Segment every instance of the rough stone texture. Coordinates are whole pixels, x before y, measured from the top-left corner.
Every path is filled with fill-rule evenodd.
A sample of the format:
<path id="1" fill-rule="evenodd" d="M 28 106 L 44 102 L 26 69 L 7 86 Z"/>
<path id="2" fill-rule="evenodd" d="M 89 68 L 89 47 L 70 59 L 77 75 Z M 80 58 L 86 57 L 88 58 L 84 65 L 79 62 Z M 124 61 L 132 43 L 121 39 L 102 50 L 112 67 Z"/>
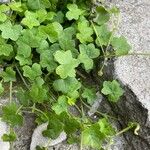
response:
<path id="1" fill-rule="evenodd" d="M 140 129 L 138 132 L 139 136 L 135 135 L 134 134 L 132 130 L 127 132 L 123 134 L 124 138 L 124 142 L 125 140 L 126 142 L 121 149 L 122 150 L 149 150 L 150 148 L 150 125 L 148 121 L 147 122 L 148 113 L 147 109 L 145 109 L 134 94 L 128 87 L 124 87 L 125 91 L 125 93 L 121 100 L 116 104 L 109 104 L 109 106 L 113 109 L 111 109 L 118 119 L 118 123 L 121 129 L 125 128 L 128 124 L 130 122 L 136 122 L 140 124 Z"/>
<path id="2" fill-rule="evenodd" d="M 6 125 L 7 124 L 2 121 L 1 120 L 0 118 L 0 149 L 3 150 L 9 150 L 10 149 L 10 145 L 9 142 L 3 142 L 1 138 L 3 135 L 3 134 L 7 133 L 8 129 L 8 126 Z"/>
<path id="3" fill-rule="evenodd" d="M 125 1 L 117 0 L 113 0 L 113 4 L 114 3 L 119 7 L 121 11 L 122 17 L 121 23 L 119 29 L 119 34 L 123 34 L 128 40 L 131 43 L 132 47 L 132 51 L 136 53 L 148 53 L 150 54 L 150 6 L 150 0 L 123 0 Z M 149 117 L 149 121 L 150 119 L 150 55 L 148 56 L 129 56 L 120 58 L 115 61 L 115 71 L 117 76 L 121 81 L 123 84 L 128 86 L 134 93 L 137 97 L 140 102 L 148 109 Z"/>
<path id="4" fill-rule="evenodd" d="M 150 91 L 150 56 L 126 56 L 117 59 L 114 64 L 115 74 L 115 78 L 119 79 L 125 87 L 124 86 L 125 92 L 124 96 L 120 102 L 116 104 L 109 104 L 111 107 L 114 113 L 119 118 L 118 123 L 120 124 L 120 128 L 124 128 L 130 121 L 139 123 L 141 127 L 138 136 L 134 136 L 133 132 L 128 132 L 123 135 L 124 139 L 128 143 L 119 149 L 124 150 L 150 150 Z M 132 52 L 137 53 L 150 53 L 150 19 L 149 21 L 150 15 L 150 0 L 111 0 L 111 4 L 114 4 L 120 8 L 121 12 L 122 18 L 118 33 L 125 36 L 132 45 Z"/>
<path id="5" fill-rule="evenodd" d="M 25 113 L 23 114 L 24 118 L 24 123 L 22 127 L 19 127 L 15 128 L 15 132 L 17 133 L 17 139 L 14 143 L 13 145 L 14 149 L 15 150 L 29 150 L 31 141 L 32 134 L 35 127 L 35 118 L 32 114 L 28 113 Z"/>

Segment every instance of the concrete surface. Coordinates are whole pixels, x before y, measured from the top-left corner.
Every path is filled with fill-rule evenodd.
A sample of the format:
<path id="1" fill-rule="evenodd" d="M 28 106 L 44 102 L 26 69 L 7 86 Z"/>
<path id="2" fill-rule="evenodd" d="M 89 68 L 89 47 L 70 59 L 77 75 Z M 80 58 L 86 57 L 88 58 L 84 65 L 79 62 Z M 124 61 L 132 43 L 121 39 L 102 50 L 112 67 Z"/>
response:
<path id="1" fill-rule="evenodd" d="M 119 27 L 119 34 L 121 34 L 125 36 L 131 44 L 132 46 L 132 52 L 139 53 L 150 53 L 150 0 L 122 0 L 124 1 L 118 0 L 112 0 L 112 3 L 119 7 L 121 11 L 121 19 L 122 17 L 121 23 Z M 115 62 L 115 73 L 116 75 L 124 85 L 127 85 L 134 93 L 138 98 L 138 99 L 147 110 L 148 108 L 149 119 L 150 121 L 150 55 L 149 56 L 141 56 L 137 55 L 139 56 L 127 56 L 120 58 L 118 58 Z"/>

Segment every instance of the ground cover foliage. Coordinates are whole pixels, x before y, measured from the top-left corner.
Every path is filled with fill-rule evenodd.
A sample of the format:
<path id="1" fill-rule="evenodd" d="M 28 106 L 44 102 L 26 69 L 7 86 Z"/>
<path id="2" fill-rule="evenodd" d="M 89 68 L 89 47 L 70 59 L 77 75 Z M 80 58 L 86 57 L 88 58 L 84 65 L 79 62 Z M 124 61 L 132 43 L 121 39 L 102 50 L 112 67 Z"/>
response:
<path id="1" fill-rule="evenodd" d="M 9 124 L 10 128 L 10 132 L 2 137 L 4 141 L 8 141 L 12 144 L 18 137 L 14 131 L 14 127 L 22 125 L 24 121 L 23 112 L 27 111 L 35 114 L 36 118 L 36 124 L 39 125 L 43 123 L 48 122 L 47 130 L 43 131 L 43 135 L 52 139 L 56 139 L 63 130 L 67 133 L 67 142 L 71 144 L 76 143 L 80 143 L 80 150 L 85 145 L 97 149 L 103 149 L 104 143 L 109 145 L 111 140 L 116 136 L 134 127 L 136 123 L 130 123 L 128 127 L 119 132 L 112 126 L 109 120 L 109 116 L 101 113 L 101 117 L 97 120 L 93 120 L 88 116 L 87 111 L 97 99 L 97 92 L 101 93 L 106 99 L 112 103 L 116 103 L 123 94 L 123 90 L 117 80 L 109 81 L 105 81 L 98 87 L 89 83 L 87 76 L 95 72 L 101 79 L 103 75 L 103 71 L 108 59 L 117 56 L 127 55 L 131 47 L 123 36 L 117 37 L 114 34 L 118 27 L 120 17 L 118 8 L 114 7 L 110 8 L 101 3 L 99 6 L 94 6 L 93 1 L 87 0 L 21 0 L 9 2 L 9 4 L 0 4 L 0 65 L 3 69 L 0 75 L 0 94 L 3 95 L 9 86 L 10 103 L 2 107 L 2 120 Z M 14 85 L 19 81 L 23 83 L 13 90 Z M 73 107 L 79 112 L 75 114 L 69 109 Z M 37 149 L 45 149 L 47 148 L 37 146 Z M 13 99 L 15 94 L 18 100 Z M 108 28 L 108 23 L 112 25 Z"/>

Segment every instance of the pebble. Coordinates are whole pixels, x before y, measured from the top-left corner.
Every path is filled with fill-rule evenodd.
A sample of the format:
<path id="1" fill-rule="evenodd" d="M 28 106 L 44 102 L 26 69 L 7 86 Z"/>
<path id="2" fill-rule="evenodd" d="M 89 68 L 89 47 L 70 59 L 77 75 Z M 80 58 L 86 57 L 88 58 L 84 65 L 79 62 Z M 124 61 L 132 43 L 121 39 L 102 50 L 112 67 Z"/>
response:
<path id="1" fill-rule="evenodd" d="M 47 127 L 48 123 L 45 123 L 37 127 L 34 131 L 33 136 L 32 134 L 32 139 L 30 147 L 30 150 L 36 150 L 36 146 L 38 145 L 43 147 L 47 147 L 54 146 L 66 140 L 67 136 L 65 132 L 62 132 L 57 139 L 53 140 L 51 140 L 48 138 L 43 137 L 42 132 L 47 129 Z"/>

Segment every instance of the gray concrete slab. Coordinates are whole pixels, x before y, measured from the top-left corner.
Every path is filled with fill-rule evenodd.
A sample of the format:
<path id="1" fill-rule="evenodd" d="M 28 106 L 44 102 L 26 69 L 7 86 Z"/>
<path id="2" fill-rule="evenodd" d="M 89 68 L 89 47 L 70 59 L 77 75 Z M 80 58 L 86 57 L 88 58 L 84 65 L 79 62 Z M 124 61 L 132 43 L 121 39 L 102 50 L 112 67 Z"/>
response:
<path id="1" fill-rule="evenodd" d="M 121 11 L 121 18 L 122 18 L 118 33 L 119 32 L 120 35 L 124 35 L 132 45 L 132 52 L 139 53 L 150 53 L 150 0 L 122 0 L 124 1 L 118 0 L 112 0 L 112 3 L 119 7 Z M 120 58 L 118 58 L 115 62 L 115 73 L 116 75 L 124 85 L 126 85 L 132 90 L 144 107 L 148 109 L 149 117 L 149 121 L 150 119 L 150 55 L 149 56 L 127 56 Z"/>

